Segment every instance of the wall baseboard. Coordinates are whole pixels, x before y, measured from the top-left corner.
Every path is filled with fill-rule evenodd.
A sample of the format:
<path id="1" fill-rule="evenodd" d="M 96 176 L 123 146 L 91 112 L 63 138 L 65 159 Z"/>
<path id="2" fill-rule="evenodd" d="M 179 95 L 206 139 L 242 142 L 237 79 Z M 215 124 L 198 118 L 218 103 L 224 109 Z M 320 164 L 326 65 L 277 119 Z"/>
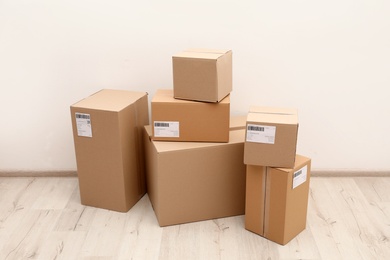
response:
<path id="1" fill-rule="evenodd" d="M 60 171 L 62 170 L 54 171 L 28 171 L 23 170 L 19 171 L 0 171 L 0 177 L 77 177 L 77 171 L 70 171 L 72 170 L 66 171 Z"/>
<path id="2" fill-rule="evenodd" d="M 313 177 L 390 177 L 390 170 L 371 170 L 367 169 L 363 170 L 347 170 L 349 169 L 343 170 L 337 169 L 321 170 L 313 169 L 311 173 L 312 178 Z"/>
<path id="3" fill-rule="evenodd" d="M 390 177 L 390 171 L 384 170 L 338 170 L 340 169 L 321 170 L 313 169 L 311 173 L 311 177 Z M 58 171 L 23 171 L 25 170 L 17 171 L 0 171 L 0 177 L 77 177 L 77 171 L 68 170 L 66 171 L 56 170 Z"/>

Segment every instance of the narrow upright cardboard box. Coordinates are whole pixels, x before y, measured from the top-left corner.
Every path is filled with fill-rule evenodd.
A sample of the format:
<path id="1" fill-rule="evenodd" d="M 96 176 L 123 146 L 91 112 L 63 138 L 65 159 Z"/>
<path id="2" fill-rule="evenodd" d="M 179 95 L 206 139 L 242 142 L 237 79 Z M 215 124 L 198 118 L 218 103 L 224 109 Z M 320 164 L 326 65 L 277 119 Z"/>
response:
<path id="1" fill-rule="evenodd" d="M 147 191 L 160 226 L 172 225 L 245 214 L 245 166 L 242 159 L 243 155 L 245 129 L 230 131 L 230 141 L 226 143 L 182 142 L 155 141 L 151 139 L 152 132 L 150 127 L 146 125 L 144 139 L 146 155 Z"/>
<path id="2" fill-rule="evenodd" d="M 104 89 L 78 102 L 70 107 L 72 123 L 81 201 L 83 205 L 91 206 L 123 212 L 127 212 L 146 192 L 144 166 L 144 154 L 142 140 L 143 126 L 149 124 L 148 111 L 148 101 L 146 92 L 136 92 L 121 90 L 112 90 Z"/>
<path id="3" fill-rule="evenodd" d="M 232 91 L 232 50 L 190 49 L 177 54 L 172 57 L 173 69 L 174 98 L 207 102 L 219 102 Z"/>
<path id="4" fill-rule="evenodd" d="M 247 165 L 246 194 L 245 228 L 268 239 L 280 244 L 284 245 L 295 237 L 306 228 L 306 224 L 308 200 L 310 177 L 311 159 L 296 154 L 296 160 L 295 165 L 292 169 L 284 168 L 276 168 L 260 166 Z"/>
<path id="5" fill-rule="evenodd" d="M 244 159 L 244 163 L 248 165 L 252 165 L 278 167 L 285 167 L 290 168 L 294 167 L 296 151 L 298 130 L 298 117 L 296 109 L 265 107 L 261 107 L 251 106 L 247 116 L 246 137 Z"/>
<path id="6" fill-rule="evenodd" d="M 159 89 L 153 97 L 151 104 L 151 113 L 153 129 L 153 140 L 168 141 L 188 141 L 211 142 L 228 142 L 229 138 L 230 103 L 230 96 L 225 97 L 220 103 L 208 103 L 177 99 L 173 98 L 173 89 Z"/>

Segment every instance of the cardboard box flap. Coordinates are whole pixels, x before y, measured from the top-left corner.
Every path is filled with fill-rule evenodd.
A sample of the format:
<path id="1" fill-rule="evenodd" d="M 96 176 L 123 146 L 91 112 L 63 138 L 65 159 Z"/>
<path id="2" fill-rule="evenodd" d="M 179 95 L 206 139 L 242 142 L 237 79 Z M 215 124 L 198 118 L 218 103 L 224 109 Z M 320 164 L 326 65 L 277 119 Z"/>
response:
<path id="1" fill-rule="evenodd" d="M 297 115 L 297 109 L 289 108 L 270 107 L 252 106 L 250 106 L 249 111 L 251 113 L 270 114 L 292 115 Z"/>
<path id="2" fill-rule="evenodd" d="M 172 89 L 158 89 L 155 94 L 152 100 L 153 103 L 160 102 L 180 103 L 186 103 L 190 104 L 199 101 L 186 100 L 182 99 L 174 98 L 173 91 Z M 223 99 L 217 104 L 230 104 L 230 95 L 228 95 Z M 207 103 L 210 105 L 216 105 L 213 103 Z"/>
<path id="3" fill-rule="evenodd" d="M 208 59 L 215 60 L 227 53 L 232 51 L 230 50 L 226 50 L 210 49 L 192 48 L 194 49 L 189 49 L 173 55 L 173 58 L 189 58 Z"/>
<path id="4" fill-rule="evenodd" d="M 245 129 L 246 125 L 246 121 L 247 117 L 246 115 L 235 115 L 230 117 L 230 130 L 232 130 Z"/>
<path id="5" fill-rule="evenodd" d="M 250 122 L 263 122 L 279 124 L 291 124 L 298 125 L 298 114 L 296 109 L 285 108 L 263 107 L 251 106 L 247 117 L 247 121 Z"/>
<path id="6" fill-rule="evenodd" d="M 72 107 L 80 107 L 90 109 L 96 109 L 100 110 L 113 111 L 115 112 L 120 111 L 129 105 L 133 103 L 143 97 L 143 96 L 148 93 L 144 92 L 132 92 L 124 90 L 118 90 L 104 89 L 99 91 L 92 95 L 72 105 Z"/>
<path id="7" fill-rule="evenodd" d="M 224 54 L 218 53 L 211 53 L 193 52 L 182 52 L 173 56 L 173 58 L 186 58 L 193 59 L 193 58 L 209 60 L 216 60 Z"/>
<path id="8" fill-rule="evenodd" d="M 227 143 L 204 142 L 186 142 L 164 141 L 154 141 L 154 144 L 159 152 L 165 152 L 183 150 L 201 148 L 212 147 L 224 145 L 244 142 L 245 134 L 245 129 L 242 129 L 238 130 L 234 130 L 230 131 L 229 136 L 229 142 Z M 150 125 L 144 127 L 151 140 L 152 137 L 152 129 Z"/>
<path id="9" fill-rule="evenodd" d="M 184 51 L 187 52 L 192 52 L 207 53 L 224 54 L 229 53 L 227 52 L 231 52 L 231 50 L 225 49 L 212 49 L 196 48 L 191 48 Z"/>
<path id="10" fill-rule="evenodd" d="M 299 169 L 306 165 L 309 160 L 310 162 L 310 158 L 308 158 L 298 154 L 296 154 L 295 163 L 295 164 L 294 168 Z M 287 168 L 279 167 L 280 168 L 274 167 L 277 169 L 281 171 L 288 172 L 292 171 L 291 170 L 291 168 Z"/>
<path id="11" fill-rule="evenodd" d="M 174 99 L 173 94 L 173 90 L 171 89 L 158 89 L 152 99 L 153 104 L 154 103 L 159 102 L 164 102 L 183 103 L 190 103 L 194 101 L 179 99 Z"/>

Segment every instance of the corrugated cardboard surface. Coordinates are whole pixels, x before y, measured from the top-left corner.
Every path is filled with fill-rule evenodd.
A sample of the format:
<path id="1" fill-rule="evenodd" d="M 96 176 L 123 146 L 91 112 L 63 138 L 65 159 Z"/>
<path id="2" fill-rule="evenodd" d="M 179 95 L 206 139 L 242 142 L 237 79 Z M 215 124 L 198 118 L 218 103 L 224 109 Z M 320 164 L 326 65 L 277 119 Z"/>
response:
<path id="1" fill-rule="evenodd" d="M 152 124 L 163 121 L 166 122 L 179 122 L 179 136 L 175 137 L 168 137 L 156 136 L 154 126 L 153 129 L 153 140 L 178 141 L 190 141 L 213 142 L 228 142 L 229 138 L 230 104 L 230 96 L 228 96 L 219 103 L 208 103 L 175 99 L 173 96 L 173 91 L 170 89 L 159 89 L 156 93 L 152 100 L 151 104 Z"/>
<path id="2" fill-rule="evenodd" d="M 245 228 L 266 238 L 280 244 L 284 245 L 306 228 L 306 223 L 308 199 L 310 179 L 310 173 L 311 159 L 297 155 L 294 169 L 282 168 L 276 168 L 257 166 L 247 166 L 247 179 Z M 307 180 L 293 190 L 293 174 L 307 165 Z"/>
<path id="3" fill-rule="evenodd" d="M 173 71 L 174 94 L 175 98 L 190 100 L 194 100 L 206 102 L 219 102 L 232 91 L 232 50 L 226 50 L 192 49 L 176 54 L 172 57 Z"/>
<path id="4" fill-rule="evenodd" d="M 80 191 L 81 203 L 85 205 L 124 212 L 128 211 L 145 193 L 144 155 L 142 141 L 143 126 L 149 123 L 147 94 L 143 92 L 135 92 L 120 90 L 102 90 L 71 106 L 71 113 L 75 148 Z M 89 114 L 91 118 L 92 137 L 78 136 L 75 118 L 75 112 Z"/>
<path id="5" fill-rule="evenodd" d="M 262 107 L 251 107 L 247 117 L 247 124 L 255 125 L 276 127 L 275 140 L 273 144 L 265 143 L 250 142 L 246 136 L 244 160 L 245 164 L 252 165 L 278 167 L 293 167 L 294 165 L 296 151 L 298 131 L 298 121 L 297 110 L 293 109 Z"/>
<path id="6" fill-rule="evenodd" d="M 247 165 L 246 178 L 246 197 L 245 220 L 245 228 L 255 233 L 262 235 L 264 234 L 264 223 L 265 199 L 266 171 L 266 167 L 256 166 Z"/>
<path id="7" fill-rule="evenodd" d="M 160 226 L 165 226 L 244 214 L 245 204 L 245 166 L 242 161 L 245 130 L 230 131 L 230 143 L 171 142 L 151 141 L 151 126 L 146 126 L 144 140 L 146 149 L 147 175 L 147 190 Z"/>
<path id="8" fill-rule="evenodd" d="M 230 117 L 230 130 L 234 130 L 245 129 L 247 116 L 245 115 L 235 115 Z"/>

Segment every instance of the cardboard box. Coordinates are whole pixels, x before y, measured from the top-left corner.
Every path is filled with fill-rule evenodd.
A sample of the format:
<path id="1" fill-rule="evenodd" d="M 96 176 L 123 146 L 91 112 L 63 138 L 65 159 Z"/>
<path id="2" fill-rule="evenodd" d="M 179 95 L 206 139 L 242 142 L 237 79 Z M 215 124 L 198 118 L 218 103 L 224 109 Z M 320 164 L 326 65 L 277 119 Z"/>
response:
<path id="1" fill-rule="evenodd" d="M 173 96 L 173 91 L 169 89 L 157 91 L 151 103 L 151 113 L 153 128 L 153 140 L 174 141 L 191 141 L 214 142 L 228 142 L 229 137 L 230 103 L 230 96 L 228 96 L 219 103 L 208 103 L 184 100 L 176 99 Z"/>
<path id="2" fill-rule="evenodd" d="M 245 214 L 245 173 L 246 169 L 242 159 L 243 155 L 245 129 L 230 131 L 230 141 L 226 143 L 178 142 L 151 141 L 151 126 L 146 126 L 144 138 L 146 154 L 147 191 L 160 226 L 172 225 Z"/>
<path id="3" fill-rule="evenodd" d="M 247 117 L 246 115 L 235 115 L 230 117 L 230 130 L 234 130 L 245 129 L 246 125 L 246 121 Z"/>
<path id="4" fill-rule="evenodd" d="M 298 130 L 298 117 L 296 109 L 277 108 L 265 107 L 255 107 L 251 107 L 247 116 L 245 151 L 244 154 L 244 163 L 248 165 L 268 166 L 277 167 L 285 167 L 290 168 L 294 167 L 296 151 Z"/>
<path id="5" fill-rule="evenodd" d="M 276 168 L 260 166 L 247 165 L 246 194 L 245 228 L 270 240 L 283 245 L 287 243 L 306 228 L 306 223 L 311 163 L 310 159 L 297 154 L 295 165 L 293 169 L 283 168 Z"/>
<path id="6" fill-rule="evenodd" d="M 232 91 L 232 50 L 227 50 L 194 49 L 190 49 L 172 56 L 173 70 L 174 98 L 190 100 L 194 100 L 206 102 L 219 102 Z"/>
<path id="7" fill-rule="evenodd" d="M 134 92 L 122 90 L 110 90 L 104 89 L 78 102 L 70 107 L 71 112 L 76 159 L 81 201 L 83 205 L 91 206 L 123 212 L 127 212 L 146 192 L 144 165 L 144 154 L 142 140 L 143 126 L 149 124 L 148 111 L 148 101 L 146 92 Z"/>

